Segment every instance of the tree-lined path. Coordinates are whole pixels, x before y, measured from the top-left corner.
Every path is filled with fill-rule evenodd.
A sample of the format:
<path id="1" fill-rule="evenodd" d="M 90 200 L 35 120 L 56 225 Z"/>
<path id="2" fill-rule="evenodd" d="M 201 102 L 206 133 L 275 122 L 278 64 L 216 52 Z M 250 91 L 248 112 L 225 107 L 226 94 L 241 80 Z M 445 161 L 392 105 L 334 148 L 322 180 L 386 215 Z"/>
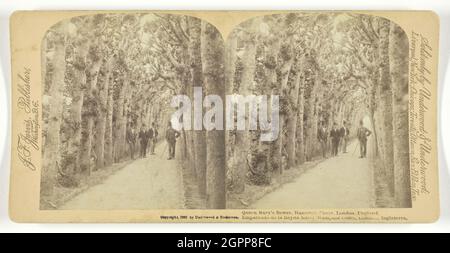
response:
<path id="1" fill-rule="evenodd" d="M 374 155 L 369 161 L 377 164 L 374 174 L 382 177 L 375 177 L 376 189 L 383 183 L 383 194 L 395 197 L 390 207 L 407 207 L 411 205 L 409 178 L 408 105 L 408 45 L 406 33 L 397 25 L 384 18 L 373 16 L 338 13 L 320 14 L 308 15 L 284 14 L 252 18 L 242 23 L 227 38 L 228 61 L 232 65 L 226 75 L 230 85 L 229 90 L 243 95 L 254 94 L 280 94 L 280 133 L 276 141 L 268 144 L 257 140 L 258 133 L 230 133 L 228 139 L 231 144 L 227 153 L 230 190 L 237 195 L 244 195 L 248 183 L 259 185 L 269 185 L 272 180 L 292 168 L 296 168 L 321 157 L 318 129 L 323 126 L 329 133 L 335 124 L 340 127 L 345 122 L 348 126 L 351 137 L 355 137 L 361 120 L 369 121 L 372 131 Z M 352 207 L 369 205 L 370 173 L 363 174 L 355 166 L 368 167 L 360 161 L 352 160 L 349 155 L 330 159 L 310 171 L 295 183 L 283 188 L 262 200 L 256 207 L 278 208 L 299 206 L 303 207 L 314 206 Z M 243 166 L 250 156 L 251 166 Z"/>
<path id="2" fill-rule="evenodd" d="M 375 182 L 384 195 L 394 196 L 390 207 L 411 207 L 409 162 L 408 95 L 408 42 L 406 33 L 397 25 L 382 17 L 349 13 L 311 13 L 269 14 L 252 18 L 239 24 L 226 36 L 207 21 L 187 15 L 150 13 L 102 14 L 79 16 L 55 24 L 47 31 L 42 47 L 43 85 L 42 96 L 42 140 L 43 146 L 40 197 L 40 209 L 64 208 L 69 209 L 135 209 L 180 208 L 182 192 L 199 200 L 197 205 L 186 202 L 185 208 L 227 209 L 227 197 L 251 194 L 254 187 L 269 188 L 290 170 L 304 166 L 322 155 L 318 132 L 330 131 L 333 126 L 347 125 L 350 138 L 355 138 L 360 120 L 365 118 L 365 126 L 372 126 L 373 156 L 364 161 L 348 155 L 330 158 L 298 179 L 300 183 L 288 184 L 285 193 L 274 199 L 271 208 L 283 208 L 283 203 L 335 205 L 367 206 L 372 182 L 367 163 L 376 163 L 375 174 L 384 176 Z M 181 130 L 177 142 L 177 156 L 175 162 L 156 157 L 133 161 L 99 185 L 92 187 L 69 202 L 63 203 L 67 192 L 76 192 L 96 179 L 94 174 L 101 173 L 130 160 L 130 144 L 135 142 L 137 149 L 144 146 L 149 127 L 155 128 L 164 140 L 169 120 L 185 103 L 172 104 L 172 97 L 181 95 L 191 101 L 212 95 L 222 101 L 230 94 L 245 96 L 269 96 L 278 99 L 268 103 L 272 115 L 268 118 L 277 138 L 270 142 L 261 140 L 268 124 L 261 121 L 255 129 L 247 123 L 245 131 L 223 131 L 218 119 L 223 117 L 230 124 L 239 113 L 226 117 L 221 103 L 200 103 L 192 108 L 193 114 L 182 114 L 178 122 L 191 127 Z M 193 115 L 198 114 L 217 123 L 216 128 L 198 131 Z M 200 97 L 194 94 L 198 87 L 204 92 Z M 292 201 L 301 195 L 306 201 Z M 245 119 L 257 118 L 252 114 Z"/>
<path id="3" fill-rule="evenodd" d="M 52 26 L 46 33 L 42 48 L 43 80 L 45 84 L 43 88 L 42 125 L 43 159 L 40 194 L 40 209 L 60 208 L 69 192 L 76 191 L 94 179 L 94 174 L 104 172 L 120 163 L 130 161 L 130 143 L 135 142 L 137 151 L 146 143 L 145 138 L 151 138 L 149 128 L 156 129 L 164 140 L 169 120 L 176 109 L 170 104 L 174 96 L 182 94 L 192 98 L 194 86 L 202 87 L 205 95 L 225 96 L 224 74 L 219 70 L 224 69 L 224 42 L 220 33 L 214 26 L 200 19 L 184 15 L 140 13 L 118 14 L 111 13 L 79 16 L 64 20 Z M 105 209 L 174 208 L 181 207 L 175 196 L 180 191 L 174 167 L 166 171 L 167 162 L 149 159 L 134 162 L 107 180 L 103 185 L 94 187 L 67 204 L 64 208 L 101 208 Z M 177 156 L 178 164 L 195 172 L 193 181 L 207 208 L 225 208 L 225 174 L 226 170 L 225 151 L 225 135 L 223 131 L 188 131 L 180 131 Z"/>
<path id="4" fill-rule="evenodd" d="M 163 147 L 167 144 L 161 144 L 156 149 L 156 155 L 149 155 L 145 158 L 139 158 L 109 177 L 102 183 L 88 189 L 63 205 L 60 209 L 75 210 L 83 209 L 92 210 L 97 210 L 101 209 L 106 210 L 121 210 L 177 209 L 183 208 L 183 195 L 181 170 L 177 165 L 175 160 L 167 160 L 167 148 Z"/>
<path id="5" fill-rule="evenodd" d="M 353 141 L 348 148 L 349 152 L 344 154 L 340 153 L 338 156 L 329 158 L 307 171 L 291 183 L 286 184 L 254 203 L 250 208 L 261 209 L 277 207 L 277 209 L 326 208 L 368 208 L 373 207 L 373 173 L 369 163 L 368 159 L 359 159 L 359 145 L 357 141 Z"/>

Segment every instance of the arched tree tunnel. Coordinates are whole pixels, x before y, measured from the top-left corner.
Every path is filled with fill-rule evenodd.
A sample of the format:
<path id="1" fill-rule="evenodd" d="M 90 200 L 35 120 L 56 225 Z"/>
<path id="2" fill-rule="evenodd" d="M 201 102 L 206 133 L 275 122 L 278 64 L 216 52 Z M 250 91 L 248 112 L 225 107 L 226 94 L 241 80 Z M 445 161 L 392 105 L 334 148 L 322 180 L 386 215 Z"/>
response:
<path id="1" fill-rule="evenodd" d="M 180 182 L 170 177 L 178 175 L 184 182 L 185 197 L 197 199 L 186 208 L 228 208 L 230 198 L 246 192 L 250 186 L 270 186 L 292 168 L 302 170 L 308 163 L 320 161 L 323 147 L 318 140 L 319 126 L 325 126 L 329 134 L 335 123 L 340 127 L 347 121 L 350 154 L 356 146 L 359 121 L 373 133 L 368 137 L 369 157 L 361 166 L 371 165 L 375 184 L 383 181 L 382 191 L 393 200 L 386 206 L 395 207 L 407 207 L 411 206 L 409 178 L 408 85 L 408 39 L 402 29 L 394 23 L 380 17 L 339 12 L 321 13 L 312 12 L 269 15 L 252 18 L 235 27 L 224 41 L 219 31 L 206 21 L 183 15 L 155 14 L 101 14 L 76 17 L 58 23 L 49 30 L 43 41 L 42 52 L 44 89 L 43 94 L 43 167 L 41 185 L 41 208 L 58 208 L 58 194 L 69 188 L 77 188 L 89 183 L 93 175 L 127 162 L 131 164 L 137 181 L 146 176 L 168 174 L 167 178 L 157 178 L 162 192 Z M 276 142 L 259 141 L 260 131 L 206 131 L 182 130 L 176 141 L 175 161 L 165 161 L 152 157 L 133 162 L 147 142 L 140 132 L 151 128 L 153 133 L 158 132 L 160 138 L 153 138 L 158 152 L 168 155 L 164 145 L 168 129 L 167 125 L 174 110 L 170 105 L 173 96 L 183 94 L 193 99 L 195 87 L 202 87 L 205 95 L 217 95 L 224 99 L 227 94 L 280 96 L 280 132 Z M 339 160 L 342 166 L 352 166 L 352 160 Z M 138 169 L 149 164 L 154 174 Z M 121 177 L 129 178 L 130 174 L 123 168 Z M 183 208 L 175 201 L 167 206 Z M 98 190 L 99 198 L 109 192 Z M 112 185 L 120 181 L 117 177 L 110 180 Z M 153 202 L 141 207 L 156 207 Z M 172 169 L 158 168 L 159 163 Z M 180 166 L 181 176 L 175 173 Z"/>
<path id="2" fill-rule="evenodd" d="M 252 135 L 230 134 L 229 139 L 240 145 L 230 151 L 230 186 L 235 193 L 245 191 L 243 175 L 247 175 L 254 183 L 266 184 L 291 167 L 296 167 L 320 157 L 323 147 L 318 140 L 318 127 L 324 125 L 329 132 L 336 123 L 340 128 L 346 121 L 351 139 L 356 139 L 360 122 L 372 133 L 368 138 L 369 160 L 373 170 L 376 192 L 384 191 L 391 199 L 390 206 L 410 206 L 409 180 L 407 98 L 407 85 L 408 55 L 407 37 L 400 27 L 386 19 L 373 16 L 341 13 L 327 14 L 284 14 L 267 16 L 250 19 L 239 26 L 228 38 L 230 59 L 235 61 L 236 69 L 228 74 L 233 82 L 233 91 L 242 94 L 281 94 L 281 132 L 277 141 L 269 144 L 258 142 Z M 249 174 L 241 164 L 248 160 L 248 156 L 252 157 L 251 169 Z M 330 152 L 331 141 L 327 140 L 327 152 Z M 378 182 L 383 182 L 383 190 L 379 189 Z"/>

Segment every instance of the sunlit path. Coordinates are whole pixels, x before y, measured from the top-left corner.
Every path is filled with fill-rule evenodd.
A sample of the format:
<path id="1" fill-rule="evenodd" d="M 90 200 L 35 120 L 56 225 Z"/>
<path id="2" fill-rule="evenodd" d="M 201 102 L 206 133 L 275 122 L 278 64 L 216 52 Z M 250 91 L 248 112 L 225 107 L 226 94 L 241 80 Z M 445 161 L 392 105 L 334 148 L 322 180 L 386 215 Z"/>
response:
<path id="1" fill-rule="evenodd" d="M 177 166 L 175 160 L 166 160 L 167 149 L 165 155 L 160 155 L 163 153 L 165 144 L 159 146 L 156 150 L 157 155 L 147 155 L 147 158 L 139 159 L 128 165 L 106 179 L 103 183 L 90 188 L 65 204 L 59 209 L 88 209 L 92 210 L 103 209 L 107 210 L 128 209 L 134 210 L 145 209 L 178 209 L 183 207 L 183 196 L 181 172 Z"/>
<path id="2" fill-rule="evenodd" d="M 368 208 L 373 206 L 373 186 L 372 173 L 368 159 L 359 159 L 359 145 L 357 141 L 353 141 L 348 148 L 349 152 L 344 154 L 340 153 L 337 157 L 332 157 L 320 163 L 315 167 L 306 172 L 294 181 L 285 185 L 254 203 L 250 208 L 260 209 L 269 208 L 285 209 L 302 208 Z"/>

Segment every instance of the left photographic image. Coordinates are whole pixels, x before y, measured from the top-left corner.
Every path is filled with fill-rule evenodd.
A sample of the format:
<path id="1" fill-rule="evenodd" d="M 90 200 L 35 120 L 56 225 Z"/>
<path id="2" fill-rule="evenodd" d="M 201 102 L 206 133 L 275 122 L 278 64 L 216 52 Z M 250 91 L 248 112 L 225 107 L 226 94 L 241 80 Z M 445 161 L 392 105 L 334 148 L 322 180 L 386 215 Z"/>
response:
<path id="1" fill-rule="evenodd" d="M 224 180 L 210 183 L 217 186 L 211 188 L 209 202 L 205 201 L 206 187 L 206 162 L 225 165 L 224 153 L 219 150 L 224 147 L 223 130 L 207 137 L 204 131 L 192 132 L 175 130 L 170 124 L 170 116 L 177 109 L 170 106 L 172 96 L 179 94 L 190 94 L 194 84 L 208 86 L 207 91 L 219 95 L 223 86 L 213 72 L 210 78 L 215 78 L 215 84 L 203 83 L 203 72 L 210 68 L 219 69 L 224 62 L 219 59 L 223 43 L 220 33 L 213 27 L 197 18 L 181 15 L 128 13 L 124 14 L 100 14 L 79 16 L 61 21 L 48 30 L 42 42 L 42 67 L 43 89 L 42 99 L 43 137 L 40 201 L 40 209 L 87 209 L 91 210 L 144 209 L 172 209 L 195 208 L 220 208 L 225 206 Z M 183 159 L 194 156 L 195 149 L 199 171 L 179 169 L 188 167 L 194 169 L 193 159 Z M 211 150 L 218 149 L 213 156 L 205 156 L 209 140 Z M 217 180 L 224 179 L 224 175 L 219 175 Z M 175 156 L 179 157 L 181 162 L 175 161 Z M 202 180 L 205 184 L 199 184 L 197 180 Z"/>

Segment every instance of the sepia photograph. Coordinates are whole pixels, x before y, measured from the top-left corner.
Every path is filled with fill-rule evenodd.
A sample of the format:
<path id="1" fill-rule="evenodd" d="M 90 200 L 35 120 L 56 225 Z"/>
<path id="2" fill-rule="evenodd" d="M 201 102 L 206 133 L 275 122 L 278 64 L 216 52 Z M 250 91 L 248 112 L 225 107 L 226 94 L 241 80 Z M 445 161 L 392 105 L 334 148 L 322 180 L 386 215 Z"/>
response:
<path id="1" fill-rule="evenodd" d="M 186 15 L 155 13 L 102 13 L 72 17 L 54 24 L 44 35 L 41 49 L 42 83 L 42 165 L 40 187 L 40 210 L 252 209 L 403 208 L 411 208 L 409 105 L 409 40 L 403 28 L 386 18 L 350 12 L 293 12 L 252 17 L 236 26 L 226 36 L 206 20 Z"/>
<path id="2" fill-rule="evenodd" d="M 259 209 L 348 208 L 374 208 L 411 207 L 408 100 L 408 39 L 402 28 L 386 19 L 374 16 L 348 13 L 295 13 L 263 16 L 251 19 L 238 26 L 227 39 L 227 87 L 231 93 L 248 94 L 280 94 L 280 131 L 278 139 L 272 142 L 258 142 L 258 131 L 230 133 L 227 145 L 227 179 L 233 207 Z"/>

